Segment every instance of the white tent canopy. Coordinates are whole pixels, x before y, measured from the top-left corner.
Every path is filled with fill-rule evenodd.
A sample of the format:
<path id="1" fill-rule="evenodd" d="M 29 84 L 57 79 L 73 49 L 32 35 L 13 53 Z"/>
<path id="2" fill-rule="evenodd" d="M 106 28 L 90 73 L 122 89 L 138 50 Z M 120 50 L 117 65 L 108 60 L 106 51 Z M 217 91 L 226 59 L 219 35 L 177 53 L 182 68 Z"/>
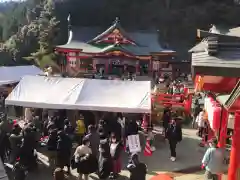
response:
<path id="1" fill-rule="evenodd" d="M 135 113 L 150 113 L 151 109 L 151 100 L 150 96 L 151 90 L 151 85 L 150 81 L 131 81 L 109 80 L 86 79 L 53 77 L 35 76 L 25 76 L 6 99 L 5 104 L 8 105 L 13 105 L 36 108 L 57 109 L 69 109 L 90 110 L 101 111 Z"/>
<path id="2" fill-rule="evenodd" d="M 19 82 L 23 76 L 28 75 L 34 75 L 43 74 L 43 71 L 35 66 L 29 65 L 31 66 L 4 66 L 0 67 L 0 85 L 4 85 L 14 83 Z"/>

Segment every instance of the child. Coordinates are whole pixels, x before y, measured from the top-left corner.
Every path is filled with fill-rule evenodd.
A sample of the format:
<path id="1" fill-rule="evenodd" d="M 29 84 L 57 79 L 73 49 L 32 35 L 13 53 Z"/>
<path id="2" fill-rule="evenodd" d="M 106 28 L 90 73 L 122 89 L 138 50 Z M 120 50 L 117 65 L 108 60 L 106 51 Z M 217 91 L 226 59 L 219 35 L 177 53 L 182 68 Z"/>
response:
<path id="1" fill-rule="evenodd" d="M 146 179 L 147 169 L 146 165 L 143 163 L 139 162 L 138 156 L 137 154 L 133 154 L 129 163 L 127 167 L 128 171 L 129 169 L 130 175 L 130 180 L 144 180 Z"/>

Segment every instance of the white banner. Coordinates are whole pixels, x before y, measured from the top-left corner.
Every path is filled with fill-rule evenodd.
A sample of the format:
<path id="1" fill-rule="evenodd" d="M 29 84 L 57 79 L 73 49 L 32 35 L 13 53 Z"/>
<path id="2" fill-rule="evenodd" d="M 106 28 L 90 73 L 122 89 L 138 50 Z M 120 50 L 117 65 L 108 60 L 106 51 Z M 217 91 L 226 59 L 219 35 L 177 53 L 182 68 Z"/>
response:
<path id="1" fill-rule="evenodd" d="M 139 135 L 138 134 L 136 135 L 131 135 L 127 137 L 129 150 L 131 153 L 136 153 L 141 152 L 141 148 Z"/>

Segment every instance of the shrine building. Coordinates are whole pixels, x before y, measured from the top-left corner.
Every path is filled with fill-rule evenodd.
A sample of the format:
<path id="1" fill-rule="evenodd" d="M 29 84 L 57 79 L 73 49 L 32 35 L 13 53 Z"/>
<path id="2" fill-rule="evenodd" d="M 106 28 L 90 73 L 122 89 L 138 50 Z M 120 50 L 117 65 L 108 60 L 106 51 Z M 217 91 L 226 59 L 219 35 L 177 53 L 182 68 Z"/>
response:
<path id="1" fill-rule="evenodd" d="M 226 151 L 226 160 L 229 156 L 228 174 L 227 172 L 228 180 L 240 180 L 240 110 L 240 55 L 239 51 L 240 47 L 240 27 L 229 29 L 221 29 L 214 26 L 208 31 L 200 30 L 197 31 L 198 38 L 202 41 L 199 43 L 190 50 L 192 57 L 192 74 L 195 81 L 195 91 L 202 91 L 206 92 L 204 107 L 207 117 L 206 121 L 209 123 L 209 132 L 213 132 L 215 137 L 218 139 L 218 147 Z M 219 179 L 223 179 L 224 174 L 219 174 Z"/>
<path id="2" fill-rule="evenodd" d="M 175 59 L 175 51 L 163 48 L 159 43 L 158 31 L 149 30 L 129 31 L 123 29 L 118 18 L 117 17 L 113 24 L 107 29 L 96 27 L 77 27 L 71 26 L 70 19 L 68 19 L 69 25 L 69 38 L 67 44 L 56 46 L 56 51 L 64 55 L 67 61 L 62 67 L 67 74 L 71 76 L 77 76 L 82 73 L 95 73 L 99 71 L 99 69 L 103 69 L 105 75 L 106 74 L 121 75 L 127 72 L 130 72 L 137 75 L 144 75 L 151 76 L 157 73 L 162 76 L 166 75 L 174 77 L 176 75 L 172 72 L 177 72 L 177 68 L 180 63 Z"/>

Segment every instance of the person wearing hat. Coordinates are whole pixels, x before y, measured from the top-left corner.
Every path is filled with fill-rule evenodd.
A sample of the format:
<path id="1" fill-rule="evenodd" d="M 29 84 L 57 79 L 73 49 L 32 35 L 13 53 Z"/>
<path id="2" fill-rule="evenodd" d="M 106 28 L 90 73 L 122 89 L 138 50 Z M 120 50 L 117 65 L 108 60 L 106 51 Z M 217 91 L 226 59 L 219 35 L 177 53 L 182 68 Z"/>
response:
<path id="1" fill-rule="evenodd" d="M 100 140 L 99 151 L 98 168 L 98 173 L 99 179 L 103 180 L 107 179 L 112 171 L 112 166 L 113 166 L 110 152 L 110 148 L 109 143 L 107 139 L 102 139 L 104 140 Z"/>
<path id="2" fill-rule="evenodd" d="M 204 155 L 203 159 L 202 160 L 202 169 L 205 169 L 205 176 L 206 180 L 218 180 L 218 174 L 222 173 L 223 168 L 224 164 L 224 157 L 223 150 L 217 147 L 218 141 L 215 137 L 214 139 L 213 138 L 209 143 L 209 147 Z"/>
<path id="3" fill-rule="evenodd" d="M 147 167 L 146 164 L 140 162 L 137 154 L 132 154 L 131 159 L 128 165 L 127 166 L 128 171 L 129 169 L 130 175 L 130 180 L 145 180 L 146 178 L 147 171 Z"/>

